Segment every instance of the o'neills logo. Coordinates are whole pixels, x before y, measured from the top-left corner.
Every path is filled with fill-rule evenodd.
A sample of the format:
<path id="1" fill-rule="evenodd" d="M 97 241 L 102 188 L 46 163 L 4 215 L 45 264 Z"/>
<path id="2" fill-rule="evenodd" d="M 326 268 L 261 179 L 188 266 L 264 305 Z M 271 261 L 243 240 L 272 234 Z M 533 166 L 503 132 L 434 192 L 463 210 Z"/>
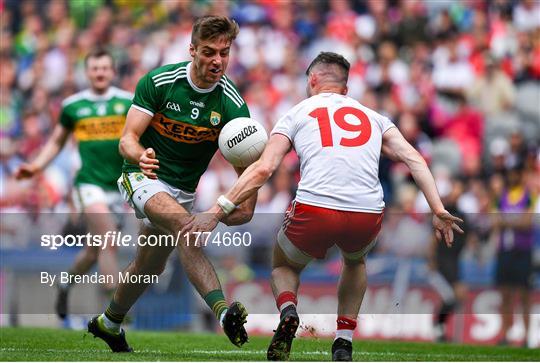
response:
<path id="1" fill-rule="evenodd" d="M 246 138 L 255 133 L 258 131 L 256 127 L 257 126 L 246 126 L 241 132 L 227 141 L 227 145 L 230 149 L 237 145 L 238 144 Z"/>

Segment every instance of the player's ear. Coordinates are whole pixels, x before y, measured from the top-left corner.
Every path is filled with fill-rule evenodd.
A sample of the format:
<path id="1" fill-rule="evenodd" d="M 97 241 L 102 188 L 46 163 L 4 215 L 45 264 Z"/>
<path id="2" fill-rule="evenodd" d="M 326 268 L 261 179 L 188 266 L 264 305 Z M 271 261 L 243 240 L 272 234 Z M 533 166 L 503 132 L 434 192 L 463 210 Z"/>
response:
<path id="1" fill-rule="evenodd" d="M 317 76 L 315 73 L 310 73 L 309 79 L 308 79 L 310 87 L 313 88 L 314 88 L 318 81 Z"/>
<path id="2" fill-rule="evenodd" d="M 189 51 L 190 55 L 193 59 L 195 57 L 196 47 L 196 46 L 191 43 L 190 42 Z"/>

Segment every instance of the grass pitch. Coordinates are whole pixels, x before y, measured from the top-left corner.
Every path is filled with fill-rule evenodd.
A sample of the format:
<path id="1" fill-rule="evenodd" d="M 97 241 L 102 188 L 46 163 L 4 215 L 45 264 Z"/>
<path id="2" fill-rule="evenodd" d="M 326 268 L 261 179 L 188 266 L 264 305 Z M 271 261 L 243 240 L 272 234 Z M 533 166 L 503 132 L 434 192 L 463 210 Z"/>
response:
<path id="1" fill-rule="evenodd" d="M 128 331 L 127 340 L 136 352 L 115 354 L 111 353 L 105 343 L 81 331 L 35 328 L 0 328 L 0 360 L 5 361 L 265 361 L 269 337 L 251 337 L 249 342 L 242 348 L 235 348 L 224 335 L 179 333 L 175 332 L 144 332 Z M 540 349 L 527 349 L 521 348 L 420 343 L 394 342 L 354 341 L 354 360 L 359 361 L 540 361 Z M 294 340 L 291 361 L 330 361 L 331 340 L 299 338 Z"/>

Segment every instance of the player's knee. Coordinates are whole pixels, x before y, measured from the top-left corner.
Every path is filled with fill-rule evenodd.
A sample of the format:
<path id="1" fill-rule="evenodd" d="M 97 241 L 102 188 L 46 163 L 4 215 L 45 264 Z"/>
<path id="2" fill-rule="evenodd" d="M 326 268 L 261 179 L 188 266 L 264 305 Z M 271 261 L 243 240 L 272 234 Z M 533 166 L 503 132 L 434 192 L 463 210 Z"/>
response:
<path id="1" fill-rule="evenodd" d="M 300 274 L 302 270 L 302 268 L 301 268 L 288 265 L 286 266 L 273 267 L 271 274 L 271 278 L 274 280 L 279 280 L 283 278 L 287 278 L 290 276 L 291 272 L 295 274 Z"/>

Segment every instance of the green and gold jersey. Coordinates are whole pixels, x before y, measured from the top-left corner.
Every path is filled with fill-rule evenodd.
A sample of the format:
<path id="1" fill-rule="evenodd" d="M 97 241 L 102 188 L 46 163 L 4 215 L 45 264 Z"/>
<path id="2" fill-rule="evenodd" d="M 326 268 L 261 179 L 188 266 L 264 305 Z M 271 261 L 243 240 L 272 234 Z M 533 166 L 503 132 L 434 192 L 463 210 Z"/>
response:
<path id="1" fill-rule="evenodd" d="M 131 104 L 133 94 L 111 86 L 104 94 L 98 95 L 89 90 L 82 91 L 67 98 L 63 101 L 60 122 L 63 126 L 72 132 L 78 143 L 78 147 L 82 164 L 75 179 L 75 185 L 86 183 L 96 185 L 108 190 L 117 190 L 116 181 L 121 173 L 123 160 L 118 151 L 118 144 L 125 122 L 127 112 Z"/>
<path id="2" fill-rule="evenodd" d="M 153 116 L 150 124 L 139 140 L 145 148 L 153 147 L 160 166 L 157 172 L 158 177 L 173 186 L 188 192 L 194 192 L 201 177 L 218 147 L 218 138 L 221 128 L 232 119 L 239 117 L 249 117 L 249 110 L 232 81 L 223 75 L 219 82 L 209 89 L 199 89 L 189 77 L 191 62 L 167 65 L 156 69 L 143 76 L 137 86 L 132 107 Z M 125 162 L 123 172 L 140 172 L 139 166 Z"/>

